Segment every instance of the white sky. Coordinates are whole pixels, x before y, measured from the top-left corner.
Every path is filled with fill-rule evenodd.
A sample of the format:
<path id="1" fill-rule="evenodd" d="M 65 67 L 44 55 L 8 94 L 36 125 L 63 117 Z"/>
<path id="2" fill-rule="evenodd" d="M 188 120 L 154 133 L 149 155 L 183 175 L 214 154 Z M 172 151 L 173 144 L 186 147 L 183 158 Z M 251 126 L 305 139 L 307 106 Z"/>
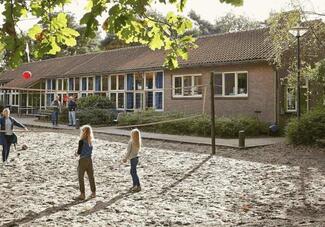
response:
<path id="1" fill-rule="evenodd" d="M 315 11 L 321 13 L 325 13 L 325 0 L 244 0 L 244 5 L 240 7 L 234 7 L 228 4 L 223 4 L 218 1 L 220 0 L 188 0 L 185 10 L 184 14 L 187 15 L 190 10 L 195 10 L 201 17 L 203 19 L 213 22 L 217 17 L 221 17 L 230 12 L 239 15 L 244 15 L 257 20 L 263 21 L 268 18 L 268 17 L 271 12 L 275 12 L 287 10 L 291 10 L 291 1 L 295 2 L 299 1 L 302 2 L 304 10 L 309 11 Z M 65 8 L 65 11 L 69 11 L 75 14 L 76 18 L 80 19 L 85 12 L 84 10 L 87 0 L 72 0 L 73 3 Z M 173 8 L 165 6 L 161 4 L 153 5 L 153 9 L 165 14 L 169 11 L 173 10 Z M 26 30 L 34 24 L 36 20 L 25 20 L 27 21 L 20 22 L 19 26 L 22 30 Z M 2 20 L 0 17 L 0 23 Z M 0 8 L 1 11 L 4 10 Z"/>

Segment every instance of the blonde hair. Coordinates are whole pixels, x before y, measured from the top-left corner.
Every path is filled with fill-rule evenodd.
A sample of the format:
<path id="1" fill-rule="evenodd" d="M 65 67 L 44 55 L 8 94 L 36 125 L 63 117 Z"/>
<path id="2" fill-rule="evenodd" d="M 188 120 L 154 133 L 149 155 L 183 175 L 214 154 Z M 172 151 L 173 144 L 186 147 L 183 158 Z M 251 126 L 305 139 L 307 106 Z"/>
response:
<path id="1" fill-rule="evenodd" d="M 2 116 L 3 115 L 6 113 L 8 113 L 8 117 L 10 114 L 10 109 L 8 108 L 4 108 L 2 112 Z"/>
<path id="2" fill-rule="evenodd" d="M 80 130 L 81 130 L 80 137 L 81 140 L 87 140 L 88 144 L 92 144 L 92 142 L 94 138 L 92 129 L 90 125 L 85 125 L 83 126 L 82 126 Z"/>
<path id="3" fill-rule="evenodd" d="M 139 130 L 137 129 L 133 129 L 131 132 L 131 140 L 134 145 L 139 149 L 141 148 L 141 135 Z"/>

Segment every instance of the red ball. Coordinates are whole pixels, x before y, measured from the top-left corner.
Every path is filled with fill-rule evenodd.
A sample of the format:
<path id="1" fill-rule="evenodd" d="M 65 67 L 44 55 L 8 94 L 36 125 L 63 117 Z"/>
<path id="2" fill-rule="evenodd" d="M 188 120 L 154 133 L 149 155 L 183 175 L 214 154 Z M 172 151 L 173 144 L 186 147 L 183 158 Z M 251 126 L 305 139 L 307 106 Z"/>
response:
<path id="1" fill-rule="evenodd" d="M 30 79 L 32 77 L 32 73 L 29 71 L 25 71 L 22 73 L 22 77 L 25 79 Z"/>

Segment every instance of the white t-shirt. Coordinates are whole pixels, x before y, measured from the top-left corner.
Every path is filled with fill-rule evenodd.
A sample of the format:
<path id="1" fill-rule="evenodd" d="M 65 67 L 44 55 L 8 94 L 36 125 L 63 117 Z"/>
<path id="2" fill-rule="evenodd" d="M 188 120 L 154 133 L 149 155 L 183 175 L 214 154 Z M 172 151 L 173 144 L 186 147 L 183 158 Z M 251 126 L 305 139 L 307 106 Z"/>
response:
<path id="1" fill-rule="evenodd" d="M 5 135 L 12 135 L 13 134 L 12 127 L 11 128 L 12 124 L 12 123 L 10 119 L 8 118 L 6 118 L 5 121 Z"/>

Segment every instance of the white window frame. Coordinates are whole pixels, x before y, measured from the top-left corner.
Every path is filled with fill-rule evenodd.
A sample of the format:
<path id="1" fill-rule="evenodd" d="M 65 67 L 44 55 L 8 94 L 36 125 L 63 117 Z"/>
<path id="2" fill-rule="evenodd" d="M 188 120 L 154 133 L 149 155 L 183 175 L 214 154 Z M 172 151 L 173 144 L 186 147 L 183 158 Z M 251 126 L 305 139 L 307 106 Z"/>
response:
<path id="1" fill-rule="evenodd" d="M 126 91 L 126 74 L 113 74 L 111 75 L 109 75 L 109 89 L 107 90 L 116 92 L 121 91 Z M 124 77 L 123 84 L 124 82 L 124 87 L 123 89 L 119 89 L 119 76 L 123 76 Z M 112 90 L 111 88 L 112 82 L 111 80 L 112 76 L 115 76 L 116 78 L 116 89 Z"/>
<path id="2" fill-rule="evenodd" d="M 194 89 L 193 89 L 195 85 L 194 84 L 194 78 L 197 76 L 201 76 L 201 80 L 202 78 L 202 74 L 184 74 L 180 75 L 173 75 L 172 78 L 172 94 L 173 98 L 189 98 L 198 97 L 202 97 L 202 94 L 194 95 Z M 185 96 L 184 95 L 184 77 L 188 77 L 191 76 L 191 85 L 192 83 L 191 90 L 191 95 Z M 175 94 L 175 78 L 179 78 L 180 77 L 182 82 L 181 91 L 181 95 L 179 95 Z M 202 86 L 203 84 L 199 85 L 197 86 Z"/>
<path id="3" fill-rule="evenodd" d="M 232 71 L 220 72 L 216 71 L 218 72 L 214 72 L 214 74 L 222 74 L 222 94 L 214 94 L 214 97 L 230 97 L 228 98 L 237 97 L 248 97 L 249 93 L 249 85 L 248 80 L 249 82 L 249 76 L 248 71 Z M 234 74 L 235 76 L 235 94 L 233 95 L 225 95 L 225 74 Z M 247 77 L 247 94 L 238 94 L 238 74 L 242 74 L 240 73 L 246 73 Z"/>
<path id="4" fill-rule="evenodd" d="M 289 111 L 288 106 L 288 96 L 289 92 L 288 91 L 289 89 L 293 89 L 295 91 L 297 90 L 294 88 L 286 86 L 285 89 L 285 109 L 287 113 L 295 113 L 297 110 L 297 102 L 296 91 L 294 97 L 295 99 L 295 109 L 290 109 Z"/>

